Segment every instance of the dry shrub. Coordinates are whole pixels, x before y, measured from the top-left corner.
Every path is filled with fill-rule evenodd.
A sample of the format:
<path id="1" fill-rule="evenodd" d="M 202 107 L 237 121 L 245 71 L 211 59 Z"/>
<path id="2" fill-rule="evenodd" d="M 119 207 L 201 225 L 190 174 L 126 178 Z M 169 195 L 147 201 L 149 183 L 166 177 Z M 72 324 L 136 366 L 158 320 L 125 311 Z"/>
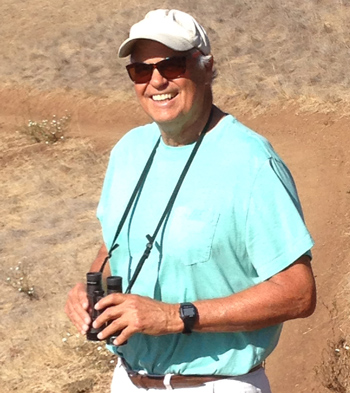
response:
<path id="1" fill-rule="evenodd" d="M 32 300 L 34 299 L 38 299 L 38 296 L 32 283 L 30 276 L 30 272 L 26 264 L 21 261 L 18 261 L 17 266 L 11 267 L 8 272 L 8 275 L 6 279 L 7 284 L 13 288 L 26 295 Z"/>
<path id="2" fill-rule="evenodd" d="M 350 290 L 350 274 L 345 273 L 339 283 L 337 295 L 332 301 L 330 305 L 322 303 L 328 313 L 330 324 L 329 338 L 323 351 L 319 365 L 315 369 L 316 375 L 324 387 L 330 391 L 336 393 L 350 393 L 350 340 L 347 338 L 349 335 L 347 311 L 349 307 L 348 301 Z"/>
<path id="3" fill-rule="evenodd" d="M 328 341 L 327 347 L 323 352 L 321 365 L 317 368 L 316 372 L 323 385 L 332 392 L 339 393 L 350 393 L 350 347 L 347 341 L 344 337 L 341 337 L 336 340 Z"/>
<path id="4" fill-rule="evenodd" d="M 70 115 L 68 113 L 61 117 L 52 116 L 51 120 L 45 119 L 41 121 L 35 121 L 29 120 L 27 125 L 20 127 L 20 131 L 25 134 L 29 136 L 33 141 L 38 143 L 43 142 L 47 144 L 53 144 L 60 141 L 63 141 L 68 130 L 69 123 L 70 119 Z"/>

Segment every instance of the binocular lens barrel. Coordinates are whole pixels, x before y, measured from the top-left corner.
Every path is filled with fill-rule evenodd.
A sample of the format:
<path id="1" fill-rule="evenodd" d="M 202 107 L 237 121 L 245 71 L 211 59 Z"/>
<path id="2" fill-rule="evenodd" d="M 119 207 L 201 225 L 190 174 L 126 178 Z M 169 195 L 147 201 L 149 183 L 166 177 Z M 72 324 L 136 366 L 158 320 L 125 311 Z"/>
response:
<path id="1" fill-rule="evenodd" d="M 98 272 L 90 272 L 86 274 L 87 286 L 87 292 L 88 294 L 92 294 L 97 290 L 102 290 L 102 273 Z"/>
<path id="2" fill-rule="evenodd" d="M 96 329 L 91 326 L 88 332 L 87 333 L 87 339 L 91 341 L 99 341 L 98 337 L 97 336 L 104 328 L 104 326 L 100 326 L 102 327 Z M 92 302 L 94 306 L 99 300 L 103 299 L 104 291 L 102 290 L 96 290 L 93 295 L 92 298 Z M 103 310 L 97 310 L 96 311 L 94 307 L 90 310 L 92 322 L 96 320 L 98 316 L 102 314 Z"/>
<path id="3" fill-rule="evenodd" d="M 107 278 L 107 294 L 118 293 L 122 293 L 122 277 L 118 276 L 111 276 Z"/>
<path id="4" fill-rule="evenodd" d="M 102 273 L 98 272 L 89 272 L 86 277 L 87 281 L 87 294 L 89 302 L 89 312 L 93 323 L 99 315 L 104 311 L 101 310 L 97 311 L 94 307 L 98 301 L 102 299 L 104 294 L 102 287 Z M 87 333 L 87 339 L 91 341 L 100 341 L 97 337 L 98 333 L 102 331 L 104 327 L 99 327 L 101 328 L 96 329 L 91 326 Z"/>
<path id="5" fill-rule="evenodd" d="M 122 293 L 122 277 L 118 276 L 111 276 L 107 278 L 107 295 L 114 293 Z M 106 339 L 107 344 L 111 345 L 115 345 L 113 343 L 114 341 L 120 333 L 116 332 L 111 336 Z"/>

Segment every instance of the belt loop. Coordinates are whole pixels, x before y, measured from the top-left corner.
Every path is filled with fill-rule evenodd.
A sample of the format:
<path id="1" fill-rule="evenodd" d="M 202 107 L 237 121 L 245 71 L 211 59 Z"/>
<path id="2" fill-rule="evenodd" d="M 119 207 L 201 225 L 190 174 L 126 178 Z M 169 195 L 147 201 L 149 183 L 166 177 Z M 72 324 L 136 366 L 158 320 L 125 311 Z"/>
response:
<path id="1" fill-rule="evenodd" d="M 165 374 L 163 381 L 164 387 L 165 385 L 166 390 L 174 390 L 172 386 L 171 385 L 171 377 L 175 374 Z"/>

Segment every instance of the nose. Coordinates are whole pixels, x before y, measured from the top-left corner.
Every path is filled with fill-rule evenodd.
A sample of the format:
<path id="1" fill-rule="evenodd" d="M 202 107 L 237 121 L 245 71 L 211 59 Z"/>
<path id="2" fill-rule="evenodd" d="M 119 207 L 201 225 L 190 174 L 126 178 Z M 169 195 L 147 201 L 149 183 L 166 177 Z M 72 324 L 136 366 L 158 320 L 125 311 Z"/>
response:
<path id="1" fill-rule="evenodd" d="M 168 79 L 162 76 L 158 70 L 157 68 L 154 68 L 151 79 L 149 83 L 154 87 L 158 89 L 168 84 Z"/>

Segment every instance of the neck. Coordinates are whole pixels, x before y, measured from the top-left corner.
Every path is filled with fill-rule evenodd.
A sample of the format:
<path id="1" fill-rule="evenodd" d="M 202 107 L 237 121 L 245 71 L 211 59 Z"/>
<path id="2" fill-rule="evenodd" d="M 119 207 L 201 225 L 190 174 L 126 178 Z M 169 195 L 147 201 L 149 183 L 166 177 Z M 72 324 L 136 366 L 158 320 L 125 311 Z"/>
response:
<path id="1" fill-rule="evenodd" d="M 216 125 L 225 115 L 221 110 L 211 103 L 205 110 L 204 114 L 194 121 L 181 127 L 173 124 L 169 125 L 157 125 L 159 126 L 164 143 L 170 146 L 175 146 L 175 147 L 187 145 L 196 142 L 207 124 L 208 120 L 209 122 L 207 132 L 210 132 Z M 212 110 L 212 116 L 210 116 Z"/>

